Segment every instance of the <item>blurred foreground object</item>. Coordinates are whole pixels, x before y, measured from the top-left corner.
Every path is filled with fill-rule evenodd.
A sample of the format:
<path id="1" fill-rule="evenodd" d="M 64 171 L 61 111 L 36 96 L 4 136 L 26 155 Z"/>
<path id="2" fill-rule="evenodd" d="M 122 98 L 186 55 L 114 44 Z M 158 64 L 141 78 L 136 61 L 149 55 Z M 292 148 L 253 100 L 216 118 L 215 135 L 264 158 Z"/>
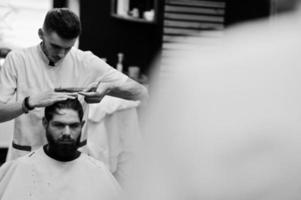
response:
<path id="1" fill-rule="evenodd" d="M 186 38 L 193 46 L 189 51 L 171 54 L 170 65 L 170 77 L 164 76 L 165 80 L 156 80 L 155 88 L 144 129 L 145 133 L 145 143 L 141 149 L 141 159 L 136 162 L 132 178 L 128 183 L 131 198 L 138 199 L 165 200 L 200 199 L 209 200 L 295 200 L 300 199 L 301 193 L 301 133 L 301 62 L 300 58 L 301 46 L 301 16 L 299 11 L 279 17 L 276 21 L 260 21 L 236 27 L 225 32 L 224 36 L 211 48 L 198 45 L 201 38 Z"/>

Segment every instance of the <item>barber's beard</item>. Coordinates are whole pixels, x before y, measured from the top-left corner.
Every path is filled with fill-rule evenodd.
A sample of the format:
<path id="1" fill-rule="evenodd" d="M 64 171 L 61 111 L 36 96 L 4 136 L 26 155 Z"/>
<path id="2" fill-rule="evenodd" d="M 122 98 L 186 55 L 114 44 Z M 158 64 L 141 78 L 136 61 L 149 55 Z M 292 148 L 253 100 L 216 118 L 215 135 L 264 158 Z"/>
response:
<path id="1" fill-rule="evenodd" d="M 48 134 L 46 130 L 46 135 L 48 142 L 48 144 L 47 153 L 53 158 L 60 161 L 70 161 L 78 157 L 79 153 L 77 150 L 79 146 L 80 142 L 80 134 L 77 140 L 72 139 L 69 135 L 64 135 L 60 138 L 55 140 L 49 132 Z"/>

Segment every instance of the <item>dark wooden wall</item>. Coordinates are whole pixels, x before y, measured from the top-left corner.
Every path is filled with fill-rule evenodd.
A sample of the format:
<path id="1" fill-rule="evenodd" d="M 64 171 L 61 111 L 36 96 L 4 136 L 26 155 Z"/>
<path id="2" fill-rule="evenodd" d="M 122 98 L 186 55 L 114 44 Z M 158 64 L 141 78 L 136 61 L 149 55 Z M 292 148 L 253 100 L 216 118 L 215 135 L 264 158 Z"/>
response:
<path id="1" fill-rule="evenodd" d="M 266 17 L 270 15 L 270 0 L 227 0 L 226 2 L 226 6 L 225 25 L 228 26 L 233 25 L 238 23 L 245 22 L 250 20 L 254 20 Z"/>
<path id="2" fill-rule="evenodd" d="M 80 38 L 79 48 L 85 50 L 90 50 L 100 57 L 105 57 L 110 65 L 115 66 L 117 62 L 117 53 L 122 51 L 125 55 L 125 59 L 124 62 L 126 71 L 128 65 L 137 65 L 142 68 L 142 72 L 147 74 L 152 66 L 152 62 L 162 47 L 163 31 L 163 24 L 164 8 L 165 2 L 170 3 L 175 0 L 158 0 L 157 20 L 157 24 L 146 24 L 137 22 L 121 20 L 111 17 L 110 11 L 111 9 L 111 0 L 80 0 L 80 13 L 83 26 L 83 32 Z M 226 27 L 243 22 L 269 16 L 270 12 L 270 0 L 206 0 L 204 1 L 212 2 L 216 1 L 225 2 L 226 7 L 225 8 L 224 20 L 223 22 Z M 54 0 L 54 7 L 63 7 L 67 5 L 65 0 Z M 195 2 L 202 2 L 199 0 L 192 0 Z M 180 0 L 184 2 L 189 0 Z"/>
<path id="3" fill-rule="evenodd" d="M 136 65 L 141 67 L 142 72 L 148 74 L 151 65 L 153 60 L 156 56 L 161 47 L 162 39 L 162 23 L 163 5 L 164 1 L 158 0 L 158 14 L 159 12 L 157 23 L 153 24 L 129 21 L 118 19 L 111 17 L 110 12 L 111 0 L 82 0 L 80 3 L 80 12 L 83 29 L 79 44 L 80 44 L 79 48 L 85 50 L 90 50 L 98 56 L 107 58 L 107 62 L 113 66 L 115 66 L 117 61 L 117 52 L 123 52 L 125 56 L 124 65 L 125 63 L 125 71 L 128 65 Z"/>

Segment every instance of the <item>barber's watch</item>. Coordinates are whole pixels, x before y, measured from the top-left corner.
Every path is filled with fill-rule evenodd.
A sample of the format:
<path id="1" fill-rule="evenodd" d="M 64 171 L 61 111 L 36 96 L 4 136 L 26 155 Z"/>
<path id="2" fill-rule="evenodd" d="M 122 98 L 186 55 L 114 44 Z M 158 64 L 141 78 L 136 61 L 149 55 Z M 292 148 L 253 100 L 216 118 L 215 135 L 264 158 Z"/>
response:
<path id="1" fill-rule="evenodd" d="M 28 100 L 29 102 L 29 96 L 28 96 L 24 98 L 22 105 L 22 111 L 23 109 L 24 113 L 28 113 L 29 111 L 34 109 L 34 107 L 30 106 Z"/>

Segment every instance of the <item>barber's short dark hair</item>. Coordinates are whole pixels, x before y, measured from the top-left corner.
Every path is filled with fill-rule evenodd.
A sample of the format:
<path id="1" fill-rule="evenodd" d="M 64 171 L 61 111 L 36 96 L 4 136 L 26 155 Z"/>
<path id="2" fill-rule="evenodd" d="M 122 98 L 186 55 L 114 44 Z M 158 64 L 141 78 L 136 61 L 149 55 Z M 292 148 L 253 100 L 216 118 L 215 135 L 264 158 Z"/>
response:
<path id="1" fill-rule="evenodd" d="M 51 32 L 55 32 L 61 37 L 65 39 L 73 39 L 79 36 L 81 32 L 81 25 L 79 17 L 73 12 L 70 9 L 66 8 L 54 8 L 50 10 L 49 10 L 46 15 L 43 26 L 46 32 L 51 33 Z"/>
<path id="2" fill-rule="evenodd" d="M 82 121 L 83 117 L 83 108 L 81 104 L 78 99 L 68 99 L 66 100 L 57 102 L 49 106 L 45 107 L 44 115 L 47 121 L 51 121 L 54 115 L 55 114 L 59 114 L 58 110 L 63 109 L 70 109 L 75 110 L 78 114 L 80 121 Z"/>

